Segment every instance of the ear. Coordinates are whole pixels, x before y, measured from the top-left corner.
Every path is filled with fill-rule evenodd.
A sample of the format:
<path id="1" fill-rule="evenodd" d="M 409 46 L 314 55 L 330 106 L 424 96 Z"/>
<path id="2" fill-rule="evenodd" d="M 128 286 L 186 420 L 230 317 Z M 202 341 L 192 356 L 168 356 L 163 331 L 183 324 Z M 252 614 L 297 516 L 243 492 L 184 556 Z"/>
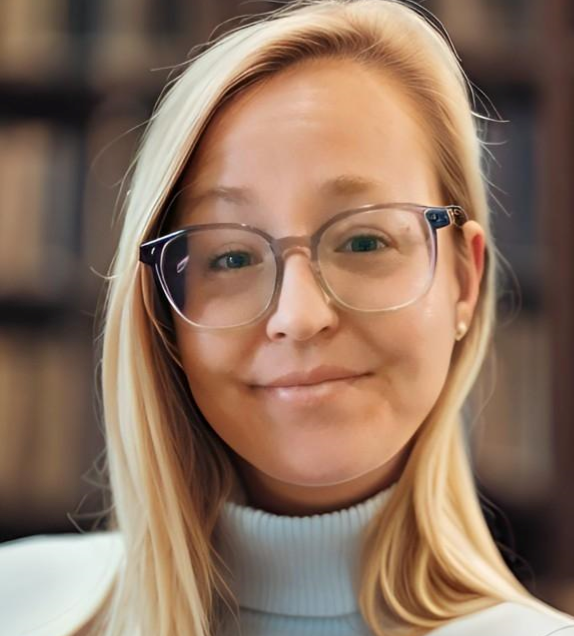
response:
<path id="1" fill-rule="evenodd" d="M 469 220 L 462 227 L 465 244 L 465 253 L 459 271 L 459 287 L 460 291 L 456 306 L 455 324 L 457 325 L 461 322 L 465 323 L 466 327 L 470 326 L 478 299 L 481 280 L 484 272 L 486 239 L 482 226 L 474 220 Z"/>

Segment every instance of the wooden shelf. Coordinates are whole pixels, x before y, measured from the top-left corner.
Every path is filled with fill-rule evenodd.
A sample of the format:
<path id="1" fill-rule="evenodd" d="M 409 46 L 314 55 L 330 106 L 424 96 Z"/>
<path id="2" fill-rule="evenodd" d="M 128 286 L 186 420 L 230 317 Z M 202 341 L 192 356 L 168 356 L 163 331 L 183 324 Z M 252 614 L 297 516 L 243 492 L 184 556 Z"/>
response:
<path id="1" fill-rule="evenodd" d="M 72 322 L 80 326 L 91 326 L 94 317 L 89 314 L 96 305 L 96 301 L 87 299 L 83 301 L 74 296 L 73 300 L 66 298 L 42 299 L 28 296 L 22 297 L 5 297 L 0 297 L 0 328 L 49 329 L 56 326 L 61 326 Z"/>
<path id="2" fill-rule="evenodd" d="M 60 78 L 55 81 L 49 82 L 9 79 L 0 79 L 0 93 L 4 96 L 0 103 L 0 114 L 5 118 L 47 118 L 68 125 L 84 121 L 95 106 L 103 99 L 104 95 L 82 81 Z"/>

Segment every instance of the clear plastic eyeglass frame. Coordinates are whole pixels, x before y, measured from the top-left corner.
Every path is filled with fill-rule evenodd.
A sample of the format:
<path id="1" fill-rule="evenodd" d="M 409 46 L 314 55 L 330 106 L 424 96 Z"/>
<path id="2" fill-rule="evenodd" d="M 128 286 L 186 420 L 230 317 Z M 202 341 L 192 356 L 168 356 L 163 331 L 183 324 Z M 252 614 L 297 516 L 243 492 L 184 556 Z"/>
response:
<path id="1" fill-rule="evenodd" d="M 438 253 L 436 233 L 439 229 L 453 225 L 460 228 L 469 220 L 467 213 L 458 205 L 438 206 L 427 206 L 411 203 L 385 203 L 383 204 L 371 204 L 343 211 L 333 216 L 311 235 L 274 237 L 260 229 L 247 224 L 233 223 L 206 224 L 187 226 L 171 233 L 142 243 L 139 248 L 139 260 L 152 269 L 156 285 L 174 310 L 183 320 L 195 328 L 202 330 L 228 330 L 248 326 L 263 319 L 274 306 L 280 293 L 287 254 L 293 251 L 308 251 L 311 267 L 321 288 L 327 296 L 343 309 L 364 313 L 384 313 L 397 310 L 412 304 L 421 298 L 428 290 L 434 278 Z M 333 224 L 352 215 L 369 211 L 389 208 L 413 211 L 422 215 L 429 227 L 432 243 L 429 281 L 424 290 L 416 297 L 407 302 L 397 306 L 381 309 L 359 309 L 347 305 L 333 294 L 321 273 L 318 256 L 318 247 L 323 233 Z M 228 326 L 209 326 L 197 324 L 184 315 L 172 297 L 162 271 L 162 260 L 165 248 L 173 240 L 190 233 L 218 228 L 247 230 L 265 239 L 274 255 L 276 266 L 275 284 L 267 306 L 252 319 L 239 324 Z"/>

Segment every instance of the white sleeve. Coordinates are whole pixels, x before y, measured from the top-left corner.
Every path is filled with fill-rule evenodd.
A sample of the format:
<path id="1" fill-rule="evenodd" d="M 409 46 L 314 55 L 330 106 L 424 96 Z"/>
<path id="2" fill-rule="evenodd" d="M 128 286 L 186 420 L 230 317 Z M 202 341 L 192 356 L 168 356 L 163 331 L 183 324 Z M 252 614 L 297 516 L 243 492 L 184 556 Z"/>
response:
<path id="1" fill-rule="evenodd" d="M 0 635 L 5 636 L 64 636 L 81 627 L 90 617 L 103 599 L 116 573 L 123 555 L 123 545 L 120 532 L 98 532 L 82 534 L 40 535 L 0 544 Z"/>
<path id="2" fill-rule="evenodd" d="M 548 606 L 537 609 L 514 602 L 503 602 L 497 605 L 455 620 L 441 628 L 431 631 L 429 636 L 553 636 L 574 636 L 574 618 L 568 615 Z"/>

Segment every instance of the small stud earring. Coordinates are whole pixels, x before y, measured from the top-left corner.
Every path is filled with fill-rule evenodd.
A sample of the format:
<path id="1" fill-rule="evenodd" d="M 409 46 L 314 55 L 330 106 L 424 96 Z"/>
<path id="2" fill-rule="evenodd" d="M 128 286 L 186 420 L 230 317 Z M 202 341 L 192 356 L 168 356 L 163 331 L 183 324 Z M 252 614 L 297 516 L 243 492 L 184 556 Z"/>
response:
<path id="1" fill-rule="evenodd" d="M 463 338 L 466 333 L 468 328 L 465 322 L 461 320 L 461 321 L 458 322 L 455 332 L 455 341 L 459 341 Z"/>

